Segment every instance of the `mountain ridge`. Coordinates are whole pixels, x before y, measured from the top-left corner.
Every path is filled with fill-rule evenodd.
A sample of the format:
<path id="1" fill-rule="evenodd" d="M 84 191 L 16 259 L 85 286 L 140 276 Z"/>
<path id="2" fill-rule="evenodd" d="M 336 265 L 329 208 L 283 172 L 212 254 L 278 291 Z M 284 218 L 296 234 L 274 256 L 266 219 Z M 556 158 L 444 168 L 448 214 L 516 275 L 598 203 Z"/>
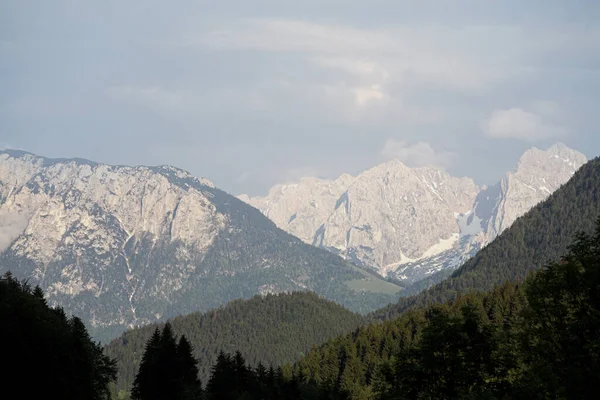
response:
<path id="1" fill-rule="evenodd" d="M 556 261 L 567 251 L 573 240 L 579 233 L 592 234 L 600 214 L 600 156 L 584 164 L 571 179 L 546 199 L 518 218 L 513 224 L 443 281 L 420 293 L 409 297 L 402 298 L 396 303 L 375 312 L 373 316 L 380 319 L 393 319 L 409 309 L 452 300 L 459 295 L 475 291 L 491 290 L 494 286 L 510 281 L 523 281 L 531 272 L 536 270 L 546 263 Z"/>
<path id="2" fill-rule="evenodd" d="M 346 309 L 342 306 L 310 292 L 295 292 L 290 294 L 258 295 L 246 300 L 236 300 L 204 313 L 197 312 L 172 318 L 169 322 L 177 334 L 183 334 L 190 340 L 199 363 L 200 377 L 203 383 L 207 382 L 219 351 L 232 353 L 239 350 L 253 367 L 260 363 L 266 366 L 277 366 L 296 361 L 313 347 L 320 344 L 333 337 L 351 332 L 364 323 L 365 318 Z M 146 342 L 156 328 L 161 328 L 163 324 L 154 323 L 146 326 L 127 331 L 105 346 L 105 354 L 118 360 L 118 388 L 128 390 L 133 382 Z"/>
<path id="3" fill-rule="evenodd" d="M 304 178 L 294 184 L 274 186 L 265 197 L 238 196 L 243 200 L 259 209 L 280 227 L 306 242 L 333 252 L 359 265 L 373 269 L 408 286 L 443 270 L 456 268 L 468 259 L 510 225 L 514 220 L 566 182 L 586 160 L 585 156 L 561 143 L 557 143 L 546 150 L 531 148 L 521 156 L 518 163 L 496 185 L 479 187 L 469 178 L 453 177 L 443 170 L 431 166 L 411 168 L 396 159 L 373 167 L 356 176 L 345 174 L 331 181 L 314 178 Z"/>
<path id="4" fill-rule="evenodd" d="M 256 294 L 311 290 L 347 306 L 355 311 L 368 312 L 394 300 L 400 288 L 325 251 L 310 246 L 279 229 L 256 209 L 217 188 L 209 180 L 197 178 L 182 170 L 171 166 L 149 167 L 110 166 L 85 160 L 48 159 L 23 152 L 0 152 L 0 245 L 0 265 L 2 270 L 11 270 L 16 276 L 29 278 L 42 286 L 51 302 L 63 304 L 67 310 L 82 316 L 97 337 L 106 339 L 127 327 L 151 322 L 188 312 L 213 308 L 237 298 L 249 298 Z"/>

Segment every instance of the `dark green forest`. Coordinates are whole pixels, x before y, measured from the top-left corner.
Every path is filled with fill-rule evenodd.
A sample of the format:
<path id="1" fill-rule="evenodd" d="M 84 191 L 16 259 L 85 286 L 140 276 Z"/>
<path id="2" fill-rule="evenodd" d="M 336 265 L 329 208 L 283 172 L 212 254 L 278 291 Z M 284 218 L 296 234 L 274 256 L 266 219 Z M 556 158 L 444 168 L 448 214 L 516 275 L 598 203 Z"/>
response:
<path id="1" fill-rule="evenodd" d="M 209 378 L 202 386 L 192 343 L 184 336 L 177 337 L 170 324 L 154 329 L 144 348 L 141 362 L 135 377 L 131 398 L 143 400 L 174 399 L 303 399 L 594 399 L 600 397 L 600 388 L 596 381 L 600 373 L 600 218 L 593 234 L 579 233 L 563 257 L 530 274 L 522 283 L 507 283 L 489 292 L 461 295 L 447 303 L 411 309 L 396 319 L 359 328 L 347 335 L 335 338 L 312 350 L 296 363 L 273 368 L 262 363 L 252 366 L 239 351 L 231 355 L 220 350 L 211 369 Z M 21 390 L 19 398 L 107 399 L 110 384 L 116 377 L 114 361 L 102 354 L 100 347 L 91 341 L 81 321 L 76 317 L 67 318 L 61 308 L 48 308 L 42 292 L 14 279 L 8 274 L 0 282 L 0 319 L 9 368 L 4 377 Z M 112 385 L 112 396 L 127 399 L 128 393 L 117 393 Z"/>
<path id="2" fill-rule="evenodd" d="M 197 366 L 198 362 L 192 355 L 193 348 L 184 335 L 177 339 L 172 330 L 171 326 L 168 322 L 163 328 L 161 333 L 157 327 L 146 345 L 143 356 L 131 390 L 131 398 L 135 400 L 158 399 L 173 399 L 190 400 L 202 398 L 202 387 L 198 376 L 199 372 Z M 121 397 L 126 397 L 127 393 L 121 393 Z"/>
<path id="3" fill-rule="evenodd" d="M 600 388 L 596 381 L 600 373 L 600 218 L 594 235 L 579 233 L 562 260 L 549 263 L 538 272 L 532 272 L 523 283 L 507 283 L 487 293 L 475 293 L 459 296 L 452 302 L 409 310 L 398 319 L 360 328 L 348 335 L 336 338 L 313 350 L 294 365 L 268 369 L 261 363 L 252 369 L 239 352 L 232 356 L 220 351 L 204 391 L 196 391 L 198 399 L 408 399 L 595 399 L 600 397 Z M 136 379 L 134 394 L 135 399 L 162 399 L 152 394 L 160 392 L 170 379 L 161 379 L 162 374 L 155 373 L 156 379 L 150 380 L 141 379 L 140 375 L 148 372 L 142 367 Z M 146 347 L 145 360 L 155 344 L 162 342 L 156 330 Z M 138 395 L 144 382 L 153 388 L 146 397 Z"/>
<path id="4" fill-rule="evenodd" d="M 536 270 L 551 261 L 557 260 L 565 253 L 574 236 L 581 231 L 588 233 L 594 232 L 596 218 L 600 213 L 600 158 L 595 158 L 580 168 L 570 180 L 547 199 L 516 220 L 513 225 L 442 282 L 416 295 L 400 299 L 398 303 L 384 308 L 373 313 L 374 317 L 380 319 L 394 319 L 410 308 L 435 304 L 440 304 L 454 299 L 457 295 L 475 290 L 486 291 L 504 283 L 525 279 L 531 271 Z"/>
<path id="5" fill-rule="evenodd" d="M 5 385 L 3 398 L 35 399 L 44 398 L 54 398 L 79 400 L 84 399 L 96 400 L 109 399 L 109 382 L 114 381 L 117 372 L 114 361 L 103 354 L 101 345 L 92 341 L 82 321 L 76 317 L 68 318 L 62 308 L 49 308 L 39 285 L 32 289 L 27 282 L 15 279 L 9 272 L 0 279 L 0 343 L 2 343 L 2 361 L 4 365 L 2 376 L 2 381 Z M 4 397 L 12 392 L 15 397 Z"/>
<path id="6" fill-rule="evenodd" d="M 265 365 L 280 365 L 294 362 L 310 350 L 312 346 L 322 343 L 333 337 L 351 332 L 364 323 L 364 318 L 347 310 L 341 306 L 309 292 L 296 292 L 298 293 L 257 296 L 250 300 L 238 300 L 206 313 L 196 313 L 172 319 L 170 323 L 175 334 L 184 334 L 196 350 L 194 355 L 199 361 L 200 378 L 206 383 L 210 374 L 210 369 L 216 361 L 220 351 L 233 354 L 239 350 L 251 366 L 256 366 L 259 362 Z M 129 331 L 110 343 L 105 350 L 106 355 L 117 360 L 118 374 L 117 390 L 130 389 L 140 363 L 146 342 L 150 339 L 156 328 L 162 329 L 163 325 L 153 324 Z"/>

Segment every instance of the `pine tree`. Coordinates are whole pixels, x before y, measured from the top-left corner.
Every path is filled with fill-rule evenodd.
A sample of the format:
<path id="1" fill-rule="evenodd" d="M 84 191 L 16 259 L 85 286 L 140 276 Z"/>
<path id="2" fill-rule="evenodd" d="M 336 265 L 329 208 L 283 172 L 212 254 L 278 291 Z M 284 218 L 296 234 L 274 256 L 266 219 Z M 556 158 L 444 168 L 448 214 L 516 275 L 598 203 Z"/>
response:
<path id="1" fill-rule="evenodd" d="M 32 291 L 26 281 L 20 282 L 10 274 L 6 274 L 0 281 L 0 342 L 5 344 L 2 360 L 5 365 L 10 366 L 3 371 L 3 380 L 21 392 L 20 398 L 60 398 L 66 400 L 88 399 L 93 400 L 106 400 L 109 395 L 109 384 L 116 378 L 116 369 L 113 360 L 104 355 L 100 346 L 92 341 L 81 319 L 74 317 L 68 319 L 62 308 L 50 308 L 43 299 L 43 292 L 37 287 Z"/>
<path id="2" fill-rule="evenodd" d="M 217 360 L 211 371 L 211 376 L 207 385 L 206 393 L 208 398 L 212 400 L 223 399 L 223 400 L 235 398 L 230 395 L 232 381 L 234 380 L 234 370 L 232 360 L 230 356 L 222 351 L 220 351 L 217 357 Z"/>
<path id="3" fill-rule="evenodd" d="M 177 347 L 177 355 L 179 368 L 179 372 L 182 388 L 182 400 L 196 400 L 200 398 L 202 394 L 202 388 L 201 383 L 198 377 L 199 372 L 197 367 L 198 361 L 193 356 L 193 349 L 186 337 L 182 334 Z"/>
<path id="4" fill-rule="evenodd" d="M 138 372 L 135 378 L 131 394 L 132 400 L 159 400 L 158 393 L 159 395 L 158 387 L 162 378 L 158 373 L 159 356 L 161 341 L 161 334 L 157 327 L 155 332 L 147 343 L 142 358 Z"/>
<path id="5" fill-rule="evenodd" d="M 160 339 L 159 347 L 157 372 L 161 379 L 161 384 L 157 390 L 158 394 L 163 398 L 178 399 L 182 397 L 182 387 L 179 383 L 179 369 L 177 363 L 178 356 L 177 353 L 177 342 L 170 323 L 167 322 L 163 328 Z"/>
<path id="6" fill-rule="evenodd" d="M 36 285 L 32 294 L 33 294 L 33 296 L 40 300 L 46 305 L 47 303 L 44 297 L 44 293 L 40 286 L 38 285 Z"/>
<path id="7" fill-rule="evenodd" d="M 527 297 L 530 306 L 525 316 L 525 352 L 527 360 L 531 367 L 522 381 L 522 389 L 530 396 L 545 396 L 549 398 L 600 398 L 600 387 L 596 382 L 600 373 L 600 219 L 598 219 L 595 235 L 578 234 L 575 242 L 561 262 L 554 262 L 531 278 L 526 288 Z"/>
<path id="8" fill-rule="evenodd" d="M 241 393 L 248 390 L 251 384 L 250 379 L 250 370 L 246 366 L 246 362 L 240 351 L 236 351 L 236 352 L 232 360 L 233 366 L 233 373 L 234 379 L 232 383 L 233 388 L 236 392 Z"/>
<path id="9" fill-rule="evenodd" d="M 166 323 L 161 332 L 158 327 L 147 343 L 145 349 L 140 367 L 135 379 L 132 394 L 132 400 L 157 400 L 162 399 L 185 400 L 196 400 L 202 398 L 202 389 L 198 374 L 197 361 L 192 355 L 193 349 L 186 337 L 182 335 L 178 342 L 169 323 Z"/>

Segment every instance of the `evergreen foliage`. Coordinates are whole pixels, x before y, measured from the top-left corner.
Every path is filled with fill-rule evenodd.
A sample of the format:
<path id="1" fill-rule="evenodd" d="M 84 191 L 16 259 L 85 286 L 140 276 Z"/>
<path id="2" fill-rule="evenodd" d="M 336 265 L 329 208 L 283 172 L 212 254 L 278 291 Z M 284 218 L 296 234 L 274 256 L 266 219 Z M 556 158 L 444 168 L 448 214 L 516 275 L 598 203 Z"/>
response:
<path id="1" fill-rule="evenodd" d="M 312 346 L 322 343 L 333 337 L 350 332 L 365 322 L 364 318 L 347 310 L 341 306 L 308 292 L 296 292 L 298 293 L 257 296 L 250 300 L 237 300 L 223 307 L 204 313 L 195 313 L 170 320 L 174 332 L 185 336 L 194 349 L 193 354 L 198 361 L 199 377 L 204 382 L 208 381 L 211 368 L 216 362 L 220 350 L 233 355 L 238 349 L 252 368 L 259 364 L 276 366 L 296 361 L 310 350 Z M 145 361 L 142 355 L 149 340 L 163 325 L 154 324 L 126 332 L 119 338 L 111 342 L 105 349 L 106 354 L 118 360 L 117 364 L 119 371 L 115 392 L 130 389 L 137 371 Z"/>
<path id="2" fill-rule="evenodd" d="M 389 306 L 375 312 L 373 316 L 380 319 L 393 319 L 411 308 L 447 302 L 462 294 L 474 291 L 485 291 L 509 281 L 523 281 L 531 271 L 537 270 L 549 262 L 559 259 L 566 251 L 573 238 L 580 231 L 590 234 L 594 229 L 594 223 L 600 212 L 600 158 L 595 158 L 580 168 L 569 181 L 547 199 L 516 220 L 510 227 L 445 280 L 429 289 L 411 297 L 401 298 L 398 303 Z M 407 294 L 413 293 L 410 289 Z"/>
<path id="3" fill-rule="evenodd" d="M 311 352 L 294 366 L 294 373 L 352 399 L 585 399 L 600 398 L 600 386 L 594 383 L 600 375 L 600 256 L 600 218 L 594 235 L 580 233 L 561 262 L 553 262 L 528 278 L 524 284 L 508 283 L 486 294 L 474 293 L 460 296 L 450 303 L 409 310 L 398 319 L 361 328 L 351 335 L 334 339 Z"/>
<path id="4" fill-rule="evenodd" d="M 103 354 L 101 345 L 92 341 L 82 321 L 77 317 L 68 318 L 61 308 L 50 308 L 47 304 L 42 290 L 37 286 L 32 290 L 27 281 L 17 281 L 9 271 L 0 280 L 0 341 L 3 345 L 2 360 L 4 365 L 2 379 L 14 389 L 7 389 L 13 392 L 18 391 L 18 398 L 47 398 L 100 400 L 109 398 L 109 383 L 116 379 L 115 361 Z"/>
<path id="5" fill-rule="evenodd" d="M 146 345 L 138 373 L 135 378 L 131 394 L 132 400 L 162 400 L 166 399 L 179 400 L 197 400 L 202 398 L 202 388 L 198 375 L 197 362 L 192 355 L 192 347 L 184 336 L 180 338 L 178 343 L 171 326 L 168 322 L 163 328 L 161 333 L 156 329 Z"/>
<path id="6" fill-rule="evenodd" d="M 252 368 L 239 351 L 232 356 L 222 351 L 217 355 L 203 400 L 254 400 L 277 399 L 311 400 L 326 399 L 342 400 L 453 399 L 600 399 L 600 386 L 595 382 L 600 372 L 600 217 L 593 235 L 580 233 L 560 262 L 553 262 L 527 278 L 524 283 L 507 283 L 487 293 L 472 293 L 459 296 L 451 302 L 408 310 L 398 319 L 363 327 L 346 336 L 338 337 L 313 350 L 294 365 L 266 369 L 262 362 Z M 157 342 L 167 347 L 172 346 L 171 341 L 165 341 L 164 331 L 171 332 L 169 326 L 159 335 L 157 330 L 146 345 L 150 349 Z"/>
<path id="7" fill-rule="evenodd" d="M 246 361 L 239 351 L 232 356 L 220 351 L 216 363 L 212 369 L 212 373 L 206 389 L 205 400 L 302 400 L 312 393 L 312 385 L 301 381 L 294 377 L 286 377 L 284 372 L 280 367 L 276 370 L 271 367 L 268 371 L 260 362 L 255 369 L 247 365 Z"/>
<path id="8" fill-rule="evenodd" d="M 163 325 L 154 325 L 130 331 L 108 345 L 103 356 L 101 347 L 91 340 L 83 322 L 77 317 L 68 318 L 62 309 L 48 307 L 42 290 L 15 279 L 8 272 L 0 281 L 0 338 L 6 347 L 3 359 L 9 367 L 2 378 L 20 390 L 18 398 L 105 399 L 127 399 L 130 384 L 132 400 L 235 400 L 456 399 L 600 399 L 600 312 L 600 190 L 600 160 L 595 160 L 584 166 L 566 186 L 523 218 L 460 270 L 445 285 L 438 285 L 421 296 L 389 310 L 385 316 L 400 316 L 367 326 L 364 318 L 308 292 L 257 297 L 247 301 L 238 301 L 204 314 L 197 313 L 175 319 Z M 121 369 L 119 385 L 111 384 L 117 373 L 113 357 L 118 357 Z M 506 282 L 485 292 L 485 280 Z M 583 230 L 573 234 L 574 242 L 568 246 L 566 236 L 579 228 Z M 552 259 L 541 268 L 536 268 L 541 259 Z M 206 378 L 206 391 L 202 391 L 201 379 Z M 564 247 L 563 257 L 555 253 Z M 591 229 L 591 218 L 598 218 Z"/>

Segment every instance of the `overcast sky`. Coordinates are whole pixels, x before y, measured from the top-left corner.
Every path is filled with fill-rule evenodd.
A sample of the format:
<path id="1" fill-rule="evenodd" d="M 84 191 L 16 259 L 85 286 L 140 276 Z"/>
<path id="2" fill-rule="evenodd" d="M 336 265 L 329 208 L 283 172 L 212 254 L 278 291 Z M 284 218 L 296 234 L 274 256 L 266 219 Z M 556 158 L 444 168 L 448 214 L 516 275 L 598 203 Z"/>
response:
<path id="1" fill-rule="evenodd" d="M 409 165 L 436 164 L 453 174 L 471 176 L 479 183 L 495 183 L 529 146 L 545 147 L 559 140 L 591 157 L 600 155 L 600 0 L 555 0 L 299 0 L 175 1 L 141 0 L 58 0 L 48 1 L 6 0 L 0 2 L 0 146 L 22 149 L 50 157 L 80 157 L 113 164 L 171 164 L 208 178 L 230 193 L 264 194 L 274 183 L 289 182 L 307 175 L 333 178 L 344 172 L 355 174 L 387 159 L 398 158 Z"/>

